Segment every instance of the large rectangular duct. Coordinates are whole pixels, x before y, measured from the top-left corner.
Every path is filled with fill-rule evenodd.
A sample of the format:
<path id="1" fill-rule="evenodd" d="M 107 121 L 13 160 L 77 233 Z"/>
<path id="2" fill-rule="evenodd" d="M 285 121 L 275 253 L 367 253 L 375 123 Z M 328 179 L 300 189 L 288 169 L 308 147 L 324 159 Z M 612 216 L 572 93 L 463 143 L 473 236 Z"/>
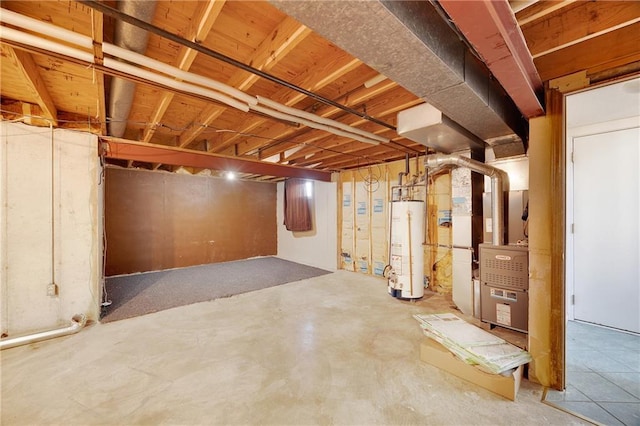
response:
<path id="1" fill-rule="evenodd" d="M 451 120 L 480 138 L 486 140 L 517 135 L 524 142 L 527 134 L 527 122 L 503 89 L 492 77 L 487 67 L 476 57 L 430 2 L 418 1 L 376 0 L 368 1 L 338 1 L 270 0 L 271 4 L 309 27 L 322 36 L 413 93 L 431 104 Z"/>
<path id="2" fill-rule="evenodd" d="M 399 112 L 397 116 L 397 133 L 400 135 L 438 151 L 446 153 L 450 153 L 467 150 L 484 149 L 484 141 L 483 141 L 456 123 L 430 104 L 425 103 Z"/>

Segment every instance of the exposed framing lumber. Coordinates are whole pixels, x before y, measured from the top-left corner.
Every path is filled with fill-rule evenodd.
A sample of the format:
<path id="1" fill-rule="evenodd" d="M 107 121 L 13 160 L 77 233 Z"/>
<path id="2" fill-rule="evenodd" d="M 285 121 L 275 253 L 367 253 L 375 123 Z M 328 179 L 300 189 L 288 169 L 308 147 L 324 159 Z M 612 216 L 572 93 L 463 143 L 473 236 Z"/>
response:
<path id="1" fill-rule="evenodd" d="M 292 177 L 310 179 L 328 182 L 331 181 L 331 173 L 323 171 L 264 162 L 257 160 L 224 156 L 205 152 L 188 150 L 180 148 L 134 141 L 119 138 L 107 137 L 101 137 L 103 152 L 106 158 L 154 163 L 163 163 L 168 165 L 211 169 L 244 173 L 266 175 L 278 177 Z"/>
<path id="2" fill-rule="evenodd" d="M 264 39 L 247 62 L 253 64 L 254 68 L 267 72 L 280 62 L 283 58 L 303 41 L 312 31 L 306 27 L 297 23 L 290 18 L 286 18 Z M 239 71 L 226 83 L 241 90 L 247 90 L 259 80 L 257 75 Z M 209 124 L 224 112 L 225 108 L 211 106 L 204 109 L 198 117 L 201 121 L 197 124 Z M 189 146 L 205 128 L 204 126 L 194 126 L 188 131 L 179 137 L 181 147 Z"/>
<path id="3" fill-rule="evenodd" d="M 204 39 L 210 31 L 221 11 L 224 5 L 226 0 L 210 0 L 206 2 L 200 2 L 194 20 L 197 24 L 193 27 L 192 32 L 187 38 L 191 41 L 198 42 Z M 170 92 L 164 92 L 153 115 L 145 129 L 142 137 L 142 141 L 149 142 L 155 132 L 158 123 L 162 122 L 164 116 L 174 97 L 174 94 Z M 175 66 L 182 70 L 189 70 L 199 52 L 182 45 L 175 61 Z"/>
<path id="4" fill-rule="evenodd" d="M 325 142 L 317 144 L 319 146 L 307 146 L 289 156 L 287 160 L 293 161 L 301 158 L 321 152 L 325 148 L 329 148 L 336 149 L 341 146 L 340 140 L 347 140 L 346 138 L 338 139 L 334 137 Z M 407 101 L 400 97 L 401 103 L 397 103 L 390 106 L 376 114 L 378 116 L 382 118 L 424 102 L 420 99 L 411 99 Z M 365 124 L 365 120 L 360 120 L 354 116 L 346 123 L 353 126 Z M 388 131 L 388 129 L 384 129 L 381 133 Z M 361 148 L 364 144 L 360 144 Z M 392 135 L 394 138 L 396 135 Z"/>
<path id="5" fill-rule="evenodd" d="M 54 126 L 58 126 L 57 109 L 51 96 L 39 72 L 38 67 L 30 53 L 6 45 L 5 50 L 7 54 L 7 59 L 11 61 L 20 71 L 24 77 L 24 83 L 28 86 L 33 98 L 42 111 L 42 115 L 53 123 Z"/>
<path id="6" fill-rule="evenodd" d="M 529 7 L 524 9 L 516 14 L 516 18 L 518 23 L 521 27 L 529 23 L 542 18 L 573 3 L 578 0 L 564 0 L 562 1 L 541 1 L 534 4 Z"/>
<path id="7" fill-rule="evenodd" d="M 368 89 L 364 88 L 357 90 L 349 96 L 345 105 L 352 107 L 374 97 L 385 93 L 397 87 L 397 83 L 389 81 L 373 89 Z M 239 155 L 245 155 L 249 152 L 266 146 L 268 151 L 263 154 L 266 157 L 277 154 L 286 150 L 290 147 L 285 148 L 286 145 L 282 145 L 283 142 L 273 142 L 265 144 L 264 142 L 245 143 L 238 149 Z M 269 137 L 278 141 L 284 138 L 297 138 L 314 130 L 306 129 L 296 132 L 289 129 L 285 129 L 280 133 L 274 128 L 274 133 Z M 344 113 L 337 108 L 330 106 L 315 111 L 317 115 L 323 117 L 331 117 L 335 118 L 335 114 Z M 313 142 L 326 137 L 322 131 L 319 136 L 315 136 L 305 142 Z M 281 145 L 281 149 L 274 148 Z M 316 134 L 320 131 L 314 131 Z M 366 122 L 366 119 L 361 122 Z"/>
<path id="8" fill-rule="evenodd" d="M 638 50 L 638 34 L 640 34 L 640 22 L 638 22 L 569 47 L 537 58 L 534 61 L 539 71 L 541 78 L 545 81 L 584 70 L 589 74 L 591 69 L 604 64 L 610 64 L 609 67 L 624 65 L 637 60 Z"/>
<path id="9" fill-rule="evenodd" d="M 362 64 L 358 59 L 347 57 L 344 62 L 337 61 L 338 66 L 334 69 L 335 63 L 329 64 L 322 70 L 308 74 L 300 85 L 304 87 L 311 87 L 310 91 L 314 92 L 318 91 L 338 78 L 353 70 Z M 262 124 L 267 120 L 258 117 L 251 120 L 240 131 L 241 133 L 233 135 L 225 139 L 220 143 L 213 147 L 212 152 L 219 152 L 231 145 L 235 144 L 238 139 L 243 137 L 242 133 L 249 133 Z M 291 97 L 291 92 L 288 88 L 283 88 L 270 97 L 270 98 L 279 102 L 281 101 L 288 106 L 292 106 L 305 98 L 304 94 L 295 92 Z M 290 129 L 279 134 L 280 137 L 293 133 Z M 246 150 L 249 151 L 255 147 L 251 147 Z"/>
<path id="10" fill-rule="evenodd" d="M 544 107 L 538 96 L 543 90 L 543 83 L 535 67 L 529 50 L 511 9 L 506 0 L 485 2 L 481 1 L 473 2 L 461 2 L 453 0 L 441 0 L 437 3 L 446 11 L 450 18 L 469 42 L 490 71 L 496 78 L 522 114 L 527 119 L 544 114 Z"/>
<path id="11" fill-rule="evenodd" d="M 631 1 L 608 1 L 606 2 L 580 2 L 555 12 L 545 17 L 522 27 L 523 33 L 529 44 L 529 49 L 534 59 L 556 51 L 588 40 L 635 23 L 640 22 L 640 2 Z"/>

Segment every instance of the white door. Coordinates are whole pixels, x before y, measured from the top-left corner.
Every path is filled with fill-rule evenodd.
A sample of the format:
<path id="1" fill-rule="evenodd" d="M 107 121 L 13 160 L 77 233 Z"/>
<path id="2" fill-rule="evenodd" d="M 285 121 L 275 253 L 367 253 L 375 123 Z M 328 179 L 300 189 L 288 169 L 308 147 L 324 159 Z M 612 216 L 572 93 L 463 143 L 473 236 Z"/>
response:
<path id="1" fill-rule="evenodd" d="M 640 210 L 639 206 L 640 192 L 640 127 L 573 138 L 574 204 L 574 319 L 640 333 Z"/>

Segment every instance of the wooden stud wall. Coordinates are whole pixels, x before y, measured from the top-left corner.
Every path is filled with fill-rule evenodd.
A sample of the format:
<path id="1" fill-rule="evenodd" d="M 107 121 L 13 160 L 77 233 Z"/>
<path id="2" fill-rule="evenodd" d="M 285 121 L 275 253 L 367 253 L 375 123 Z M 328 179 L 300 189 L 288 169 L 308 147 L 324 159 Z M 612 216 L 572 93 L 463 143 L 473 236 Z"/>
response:
<path id="1" fill-rule="evenodd" d="M 405 160 L 341 172 L 338 183 L 340 268 L 381 277 L 388 262 L 389 240 L 389 207 L 391 188 L 398 183 L 398 174 L 405 171 Z M 452 252 L 450 248 L 452 235 L 451 227 L 447 225 L 439 226 L 438 218 L 451 209 L 451 181 L 449 171 L 444 171 L 430 178 L 429 189 L 428 234 L 427 243 L 424 247 L 425 267 L 424 274 L 428 279 L 431 290 L 449 294 L 452 289 Z M 424 157 L 410 159 L 410 175 L 424 174 L 423 162 Z M 424 190 L 419 188 L 420 194 L 417 198 L 424 199 Z"/>

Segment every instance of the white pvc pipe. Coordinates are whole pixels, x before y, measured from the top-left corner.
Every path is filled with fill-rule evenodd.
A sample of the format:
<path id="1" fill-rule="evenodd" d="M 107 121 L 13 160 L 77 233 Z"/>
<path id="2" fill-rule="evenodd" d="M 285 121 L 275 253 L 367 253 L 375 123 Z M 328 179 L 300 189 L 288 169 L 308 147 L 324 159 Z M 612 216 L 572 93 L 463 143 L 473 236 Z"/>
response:
<path id="1" fill-rule="evenodd" d="M 124 73 L 136 76 L 168 86 L 176 89 L 204 96 L 221 102 L 227 105 L 245 112 L 250 111 L 247 105 L 228 96 L 191 84 L 172 79 L 111 58 L 104 58 L 104 66 Z M 94 57 L 93 53 L 83 51 L 46 39 L 6 27 L 0 26 L 0 38 L 62 54 L 85 62 L 94 63 Z"/>
<path id="2" fill-rule="evenodd" d="M 223 94 L 188 83 L 180 81 L 154 73 L 150 71 L 142 69 L 133 65 L 110 58 L 104 58 L 103 62 L 105 67 L 110 68 L 128 74 L 132 75 L 170 87 L 178 90 L 182 90 L 187 92 L 204 96 L 221 102 L 227 105 L 245 112 L 249 112 L 249 107 L 245 104 L 237 100 Z"/>
<path id="3" fill-rule="evenodd" d="M 336 127 L 351 133 L 355 133 L 369 139 L 381 142 L 389 142 L 389 139 L 377 135 L 373 133 L 356 128 L 334 120 L 323 117 L 281 104 L 277 102 L 261 96 L 257 96 L 258 101 L 262 104 L 281 112 L 329 126 Z"/>
<path id="4" fill-rule="evenodd" d="M 211 88 L 253 105 L 258 103 L 257 99 L 231 86 L 219 82 L 212 79 L 182 70 L 178 68 L 129 50 L 117 46 L 109 43 L 103 43 L 103 52 L 108 54 L 151 69 L 159 71 L 165 74 L 188 82 L 200 84 Z"/>
<path id="5" fill-rule="evenodd" d="M 61 44 L 57 42 L 49 40 L 30 34 L 7 27 L 0 26 L 0 39 L 4 39 L 9 40 L 34 47 L 38 47 L 50 51 L 74 58 L 89 63 L 93 63 L 94 59 L 93 53 L 87 52 Z"/>
<path id="6" fill-rule="evenodd" d="M 369 144 L 377 144 L 390 140 L 374 134 L 339 122 L 286 106 L 263 97 L 259 97 L 259 101 L 279 111 L 258 106 L 257 99 L 235 88 L 205 77 L 196 75 L 108 43 L 103 43 L 103 52 L 167 74 L 174 78 L 168 77 L 107 57 L 102 61 L 105 67 L 184 91 L 213 99 L 245 112 L 253 109 L 273 117 L 297 123 Z M 79 50 L 60 43 L 9 28 L 0 26 L 0 38 L 5 39 L 57 53 L 89 63 L 94 63 L 94 53 Z M 63 39 L 93 50 L 93 42 L 90 38 L 56 26 L 11 12 L 5 15 L 2 8 L 3 22 L 12 23 L 54 37 Z M 182 81 L 175 80 L 176 77 L 213 88 L 232 95 L 228 96 L 206 88 Z M 230 96 L 242 99 L 246 104 L 234 99 Z"/>
<path id="7" fill-rule="evenodd" d="M 254 110 L 278 119 L 298 123 L 316 129 L 325 131 L 359 141 L 365 143 L 377 145 L 380 142 L 360 136 L 353 133 L 349 133 L 323 124 L 318 123 L 285 113 L 276 111 L 257 105 L 251 105 L 250 109 Z"/>
<path id="8" fill-rule="evenodd" d="M 122 48 L 109 43 L 102 43 L 103 52 L 149 68 L 180 79 L 207 86 L 250 104 L 257 104 L 257 99 L 237 89 L 209 78 L 193 74 L 145 56 L 127 49 Z M 6 9 L 1 9 L 0 21 L 36 32 L 86 48 L 93 52 L 93 42 L 91 37 L 79 34 L 39 20 L 28 17 Z M 55 42 L 9 28 L 3 27 L 3 38 L 57 52 L 88 62 L 93 62 L 93 54 L 62 45 Z M 238 103 L 230 106 L 237 107 Z"/>
<path id="9" fill-rule="evenodd" d="M 39 20 L 25 16 L 7 9 L 2 8 L 0 11 L 0 22 L 2 22 L 28 29 L 32 31 L 46 35 L 89 49 L 93 49 L 93 43 L 92 38 Z"/>
<path id="10" fill-rule="evenodd" d="M 73 316 L 70 326 L 66 327 L 37 333 L 13 338 L 0 339 L 0 350 L 8 349 L 14 347 L 37 342 L 57 337 L 65 336 L 79 332 L 86 324 L 86 316 L 83 314 Z"/>

